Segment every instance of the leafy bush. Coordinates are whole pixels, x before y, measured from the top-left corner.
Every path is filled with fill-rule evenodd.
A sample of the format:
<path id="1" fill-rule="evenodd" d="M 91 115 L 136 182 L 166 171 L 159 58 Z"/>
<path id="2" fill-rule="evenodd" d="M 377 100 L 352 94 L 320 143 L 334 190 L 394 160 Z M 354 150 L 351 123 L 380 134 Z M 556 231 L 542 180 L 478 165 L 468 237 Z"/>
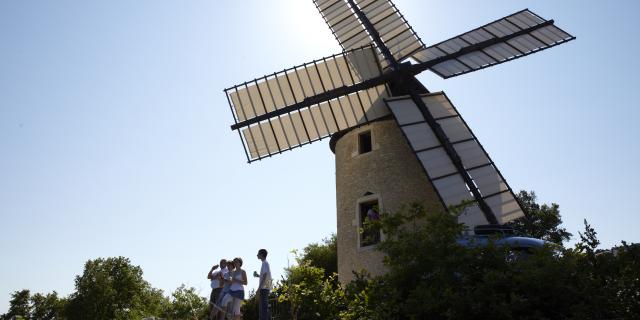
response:
<path id="1" fill-rule="evenodd" d="M 153 288 L 142 276 L 142 269 L 138 266 L 133 266 L 128 258 L 120 257 L 102 258 L 87 261 L 82 275 L 76 276 L 75 291 L 67 298 L 59 298 L 55 291 L 45 295 L 38 293 L 31 295 L 29 290 L 16 291 L 12 295 L 9 311 L 5 314 L 0 316 L 2 320 L 15 319 L 48 320 L 59 319 L 140 319 L 144 318 L 173 319 L 178 320 L 185 319 L 201 319 L 205 317 L 208 305 L 206 299 L 197 295 L 195 288 L 188 288 L 182 285 L 173 292 L 171 299 L 164 296 L 162 290 Z"/>
<path id="2" fill-rule="evenodd" d="M 534 193 L 521 193 L 526 209 L 535 211 L 532 221 L 512 224 L 525 232 L 529 231 L 549 241 L 549 245 L 529 252 L 515 252 L 508 248 L 492 244 L 471 248 L 461 246 L 456 242 L 464 228 L 452 214 L 428 214 L 420 204 L 412 204 L 393 214 L 384 214 L 374 227 L 381 228 L 387 237 L 377 246 L 385 255 L 389 273 L 373 278 L 364 271 L 356 273 L 354 281 L 343 287 L 337 283 L 335 274 L 328 275 L 305 253 L 320 251 L 325 256 L 337 252 L 330 242 L 323 244 L 313 244 L 304 249 L 297 266 L 291 267 L 271 295 L 279 301 L 274 311 L 280 315 L 279 319 L 455 319 L 480 318 L 505 319 L 640 319 L 640 246 L 625 244 L 610 250 L 600 250 L 595 230 L 585 220 L 585 231 L 580 234 L 580 241 L 573 249 L 560 246 L 571 234 L 559 226 L 561 222 L 558 206 L 536 205 Z"/>
<path id="3" fill-rule="evenodd" d="M 365 270 L 355 273 L 355 280 L 343 287 L 337 280 L 337 249 L 335 236 L 307 246 L 297 258 L 297 265 L 288 268 L 270 296 L 275 319 L 612 319 L 640 319 L 640 245 L 624 243 L 608 250 L 600 249 L 596 230 L 585 221 L 585 230 L 579 234 L 580 240 L 572 249 L 560 246 L 572 235 L 562 228 L 558 205 L 537 205 L 534 193 L 520 192 L 519 197 L 532 219 L 513 223 L 520 231 L 550 241 L 550 245 L 524 253 L 493 245 L 469 248 L 458 245 L 457 240 L 464 228 L 452 214 L 428 214 L 420 204 L 412 204 L 393 214 L 383 214 L 379 220 L 371 221 L 372 227 L 382 229 L 386 236 L 376 247 L 384 253 L 389 272 L 382 276 L 372 277 Z M 142 270 L 123 257 L 89 260 L 82 275 L 76 276 L 76 291 L 67 298 L 59 298 L 56 293 L 32 295 L 27 289 L 12 293 L 9 312 L 0 319 L 139 319 L 143 317 L 158 317 L 168 319 L 203 319 L 207 308 L 206 299 L 198 296 L 194 288 L 179 287 L 169 299 L 142 278 Z M 243 307 L 244 319 L 257 319 L 258 305 L 252 292 Z"/>

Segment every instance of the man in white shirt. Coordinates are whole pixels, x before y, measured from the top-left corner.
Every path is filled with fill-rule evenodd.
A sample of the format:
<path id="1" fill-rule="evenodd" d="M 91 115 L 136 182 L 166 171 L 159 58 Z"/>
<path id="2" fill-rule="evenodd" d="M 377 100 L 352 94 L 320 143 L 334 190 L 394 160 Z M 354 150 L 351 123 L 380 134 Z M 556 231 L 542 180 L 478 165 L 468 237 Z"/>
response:
<path id="1" fill-rule="evenodd" d="M 209 312 L 211 313 L 214 304 L 217 303 L 220 293 L 224 284 L 223 278 L 226 273 L 228 273 L 227 265 L 227 261 L 225 259 L 221 259 L 219 265 L 214 265 L 208 273 L 207 278 L 211 280 L 211 287 L 212 289 L 210 297 L 210 306 Z M 220 270 L 214 272 L 219 266 Z"/>
<path id="2" fill-rule="evenodd" d="M 259 301 L 259 320 L 265 320 L 269 319 L 268 308 L 268 299 L 271 288 L 272 280 L 270 268 L 269 264 L 266 260 L 268 253 L 266 249 L 259 249 L 257 256 L 262 262 L 260 274 L 254 272 L 254 276 L 259 277 L 258 295 Z"/>

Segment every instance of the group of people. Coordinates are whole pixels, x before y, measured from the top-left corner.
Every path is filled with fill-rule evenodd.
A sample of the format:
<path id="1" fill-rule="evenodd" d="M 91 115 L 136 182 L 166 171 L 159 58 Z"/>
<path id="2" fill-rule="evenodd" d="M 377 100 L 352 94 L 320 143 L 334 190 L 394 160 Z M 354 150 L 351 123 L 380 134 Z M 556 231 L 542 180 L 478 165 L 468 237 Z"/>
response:
<path id="1" fill-rule="evenodd" d="M 225 319 L 225 315 L 230 313 L 234 319 L 241 319 L 241 305 L 245 297 L 244 287 L 248 283 L 246 272 L 242 268 L 243 260 L 238 257 L 233 259 L 221 259 L 219 264 L 214 265 L 208 273 L 207 278 L 211 280 L 210 312 L 209 319 L 214 320 L 218 320 Z M 268 253 L 266 249 L 259 249 L 257 256 L 262 262 L 260 273 L 254 272 L 254 277 L 259 277 L 259 282 L 257 294 L 259 301 L 259 320 L 265 320 L 269 318 L 268 311 L 268 298 L 271 288 L 272 277 L 269 264 L 266 259 Z"/>

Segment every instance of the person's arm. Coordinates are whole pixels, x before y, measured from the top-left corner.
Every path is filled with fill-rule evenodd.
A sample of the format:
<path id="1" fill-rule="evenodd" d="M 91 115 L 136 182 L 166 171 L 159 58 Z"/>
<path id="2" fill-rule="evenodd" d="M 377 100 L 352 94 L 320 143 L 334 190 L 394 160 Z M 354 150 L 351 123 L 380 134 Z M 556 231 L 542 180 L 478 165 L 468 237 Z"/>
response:
<path id="1" fill-rule="evenodd" d="M 207 276 L 207 279 L 213 279 L 213 274 L 214 270 L 218 268 L 218 265 L 217 264 L 213 266 L 209 272 Z"/>
<path id="2" fill-rule="evenodd" d="M 247 279 L 246 271 L 244 270 L 242 270 L 242 284 L 246 286 L 248 282 Z"/>

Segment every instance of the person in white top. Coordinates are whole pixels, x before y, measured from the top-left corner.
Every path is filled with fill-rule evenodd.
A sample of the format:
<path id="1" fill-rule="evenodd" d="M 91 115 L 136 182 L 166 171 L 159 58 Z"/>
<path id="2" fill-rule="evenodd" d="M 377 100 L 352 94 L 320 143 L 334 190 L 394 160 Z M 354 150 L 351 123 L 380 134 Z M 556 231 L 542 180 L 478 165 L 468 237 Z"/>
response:
<path id="1" fill-rule="evenodd" d="M 208 273 L 207 278 L 211 280 L 211 286 L 212 292 L 211 290 L 210 298 L 209 313 L 211 313 L 213 306 L 217 301 L 223 286 L 223 277 L 228 271 L 227 266 L 227 262 L 225 259 L 221 259 L 219 265 L 214 265 Z M 221 270 L 215 271 L 219 266 Z"/>
<path id="2" fill-rule="evenodd" d="M 227 259 L 220 259 L 220 265 L 214 265 L 211 269 L 207 275 L 207 279 L 211 280 L 211 295 L 209 298 L 209 315 L 213 314 L 214 310 L 214 306 L 218 301 L 221 292 L 224 285 L 224 276 L 230 271 L 227 268 Z M 214 271 L 220 266 L 220 270 Z"/>
<path id="3" fill-rule="evenodd" d="M 257 256 L 262 262 L 260 273 L 254 272 L 254 277 L 259 277 L 259 283 L 258 290 L 257 294 L 259 299 L 259 320 L 265 320 L 269 319 L 268 300 L 269 294 L 271 289 L 272 281 L 271 273 L 269 264 L 266 260 L 268 253 L 266 249 L 259 249 Z"/>
<path id="4" fill-rule="evenodd" d="M 235 258 L 233 261 L 233 265 L 235 266 L 235 270 L 230 273 L 231 283 L 228 294 L 224 297 L 221 304 L 224 309 L 228 305 L 226 304 L 233 303 L 233 314 L 235 319 L 242 319 L 241 310 L 241 304 L 244 299 L 244 286 L 247 285 L 247 278 L 245 270 L 241 269 L 243 263 L 241 258 Z"/>

